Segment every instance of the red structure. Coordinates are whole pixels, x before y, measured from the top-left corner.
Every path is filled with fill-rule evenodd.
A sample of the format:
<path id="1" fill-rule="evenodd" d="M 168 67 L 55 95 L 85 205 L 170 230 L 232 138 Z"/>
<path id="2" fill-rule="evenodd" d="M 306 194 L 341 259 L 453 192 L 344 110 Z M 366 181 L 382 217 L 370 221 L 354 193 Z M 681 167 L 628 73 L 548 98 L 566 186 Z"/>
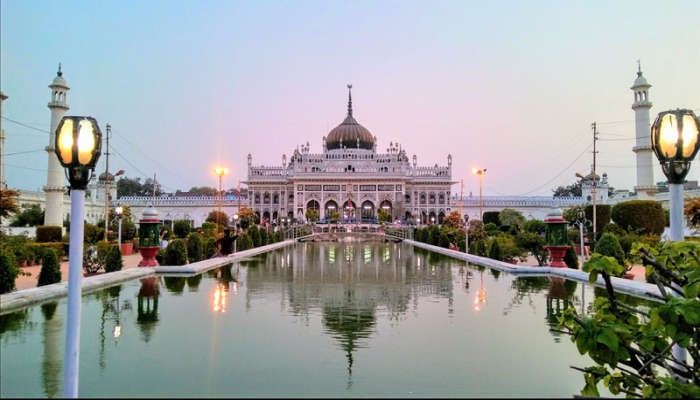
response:
<path id="1" fill-rule="evenodd" d="M 567 267 L 563 260 L 567 250 L 570 246 L 568 245 L 567 222 L 563 217 L 561 209 L 557 208 L 553 208 L 548 214 L 544 222 L 546 223 L 546 241 L 547 245 L 544 247 L 549 251 L 551 260 L 550 265 L 552 267 L 563 268 Z"/>
<path id="2" fill-rule="evenodd" d="M 138 265 L 139 267 L 146 266 L 158 266 L 159 264 L 155 258 L 160 248 L 160 243 L 159 226 L 161 221 L 159 220 L 157 211 L 151 206 L 144 211 L 142 219 L 139 222 L 139 247 L 138 249 L 142 256 L 142 259 Z"/>

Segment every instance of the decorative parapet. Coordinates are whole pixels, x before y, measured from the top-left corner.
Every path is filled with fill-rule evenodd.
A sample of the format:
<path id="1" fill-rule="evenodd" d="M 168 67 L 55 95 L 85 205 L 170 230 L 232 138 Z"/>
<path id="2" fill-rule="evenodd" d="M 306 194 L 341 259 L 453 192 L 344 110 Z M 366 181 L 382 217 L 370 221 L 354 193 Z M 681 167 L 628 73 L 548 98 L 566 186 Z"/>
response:
<path id="1" fill-rule="evenodd" d="M 119 204 L 127 206 L 146 206 L 154 202 L 154 207 L 163 206 L 215 206 L 219 204 L 218 196 L 160 196 L 155 198 L 155 203 L 152 196 L 125 196 L 112 201 L 111 204 Z M 221 200 L 222 206 L 237 206 L 240 200 L 235 196 L 230 196 Z M 240 202 L 241 206 L 247 205 L 247 198 L 241 197 Z"/>
<path id="2" fill-rule="evenodd" d="M 566 207 L 582 205 L 587 203 L 583 197 L 560 197 L 556 198 L 545 196 L 483 196 L 483 207 Z M 478 196 L 464 197 L 461 204 L 464 206 L 479 206 L 480 201 Z M 453 195 L 451 199 L 451 204 L 459 206 L 459 195 Z"/>

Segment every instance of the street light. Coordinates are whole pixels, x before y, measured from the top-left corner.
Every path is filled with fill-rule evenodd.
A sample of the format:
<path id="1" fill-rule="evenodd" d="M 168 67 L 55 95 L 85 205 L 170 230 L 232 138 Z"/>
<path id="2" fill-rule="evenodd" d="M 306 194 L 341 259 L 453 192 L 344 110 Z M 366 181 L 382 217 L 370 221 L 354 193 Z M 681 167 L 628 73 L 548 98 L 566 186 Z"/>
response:
<path id="1" fill-rule="evenodd" d="M 118 247 L 121 252 L 121 232 L 123 213 L 123 207 L 120 205 L 115 208 L 115 214 L 117 215 L 118 221 Z"/>
<path id="2" fill-rule="evenodd" d="M 54 149 L 60 163 L 67 171 L 71 192 L 71 223 L 69 253 L 69 273 L 65 355 L 64 380 L 64 397 L 74 398 L 78 395 L 79 351 L 82 266 L 84 229 L 85 199 L 85 190 L 100 155 L 102 135 L 96 120 L 91 117 L 67 116 L 60 121 L 56 131 Z"/>
<path id="3" fill-rule="evenodd" d="M 670 239 L 675 242 L 684 240 L 683 227 L 683 183 L 689 171 L 691 162 L 696 155 L 700 146 L 699 135 L 699 122 L 693 111 L 686 109 L 676 109 L 659 113 L 651 128 L 651 141 L 653 149 L 669 182 L 670 196 Z M 680 361 L 686 361 L 686 350 L 675 344 L 672 351 L 675 358 Z"/>
<path id="4" fill-rule="evenodd" d="M 579 207 L 576 214 L 576 222 L 578 223 L 580 232 L 580 248 L 581 270 L 585 261 L 584 250 L 584 241 L 583 228 L 586 218 L 585 212 L 583 208 Z"/>
<path id="5" fill-rule="evenodd" d="M 479 198 L 480 216 L 480 220 L 484 221 L 483 220 L 483 199 L 482 195 L 483 191 L 483 177 L 487 170 L 488 169 L 483 169 L 473 168 L 472 173 L 473 171 L 473 174 L 479 175 L 479 180 L 480 194 Z"/>
<path id="6" fill-rule="evenodd" d="M 234 222 L 234 226 L 236 234 L 234 240 L 234 253 L 238 252 L 237 251 L 238 224 L 239 215 L 237 213 L 233 215 Z"/>
<path id="7" fill-rule="evenodd" d="M 691 110 L 685 109 L 678 109 L 674 111 L 667 111 L 659 113 L 651 128 L 651 141 L 653 149 L 669 182 L 670 194 L 670 233 L 672 241 L 683 241 L 682 219 L 683 215 L 683 183 L 689 171 L 691 162 L 697 153 L 700 144 L 698 138 L 699 131 L 698 127 L 699 123 L 697 118 Z"/>
<path id="8" fill-rule="evenodd" d="M 217 216 L 217 232 L 219 232 L 220 220 L 221 213 L 222 191 L 222 176 L 226 174 L 228 174 L 228 169 L 224 167 L 216 167 L 215 170 L 216 175 L 218 175 L 219 189 L 218 213 Z"/>

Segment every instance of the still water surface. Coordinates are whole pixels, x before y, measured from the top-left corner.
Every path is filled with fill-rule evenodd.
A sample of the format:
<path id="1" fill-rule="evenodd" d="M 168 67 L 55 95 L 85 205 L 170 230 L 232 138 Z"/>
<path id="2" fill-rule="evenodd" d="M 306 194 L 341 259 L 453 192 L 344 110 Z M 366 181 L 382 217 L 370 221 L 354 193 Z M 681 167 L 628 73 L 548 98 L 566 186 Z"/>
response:
<path id="1" fill-rule="evenodd" d="M 571 340 L 549 330 L 559 312 L 571 304 L 581 311 L 590 308 L 595 293 L 590 286 L 555 278 L 540 277 L 518 278 L 398 243 L 312 244 L 306 243 L 275 251 L 191 278 L 157 276 L 134 281 L 84 296 L 82 306 L 80 384 L 80 396 L 228 396 L 495 396 L 571 396 L 583 387 L 583 377 L 568 366 L 588 366 L 591 360 L 579 355 Z M 0 395 L 5 396 L 61 396 L 66 301 L 59 301 L 0 316 Z"/>

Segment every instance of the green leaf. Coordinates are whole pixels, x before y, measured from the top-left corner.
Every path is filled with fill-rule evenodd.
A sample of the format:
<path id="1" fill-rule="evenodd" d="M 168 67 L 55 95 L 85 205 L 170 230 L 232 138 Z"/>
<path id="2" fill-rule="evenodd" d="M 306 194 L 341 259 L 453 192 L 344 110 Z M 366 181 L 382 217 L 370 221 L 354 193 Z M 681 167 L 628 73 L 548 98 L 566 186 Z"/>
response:
<path id="1" fill-rule="evenodd" d="M 612 351 L 616 352 L 619 346 L 619 342 L 616 334 L 612 330 L 608 328 L 603 328 L 600 332 L 596 338 L 597 342 L 604 344 Z"/>
<path id="2" fill-rule="evenodd" d="M 597 280 L 598 276 L 598 272 L 596 271 L 591 271 L 589 274 L 589 283 L 594 284 Z"/>
<path id="3" fill-rule="evenodd" d="M 683 287 L 685 296 L 688 298 L 696 298 L 700 292 L 700 282 L 693 282 L 695 283 L 688 284 Z"/>

